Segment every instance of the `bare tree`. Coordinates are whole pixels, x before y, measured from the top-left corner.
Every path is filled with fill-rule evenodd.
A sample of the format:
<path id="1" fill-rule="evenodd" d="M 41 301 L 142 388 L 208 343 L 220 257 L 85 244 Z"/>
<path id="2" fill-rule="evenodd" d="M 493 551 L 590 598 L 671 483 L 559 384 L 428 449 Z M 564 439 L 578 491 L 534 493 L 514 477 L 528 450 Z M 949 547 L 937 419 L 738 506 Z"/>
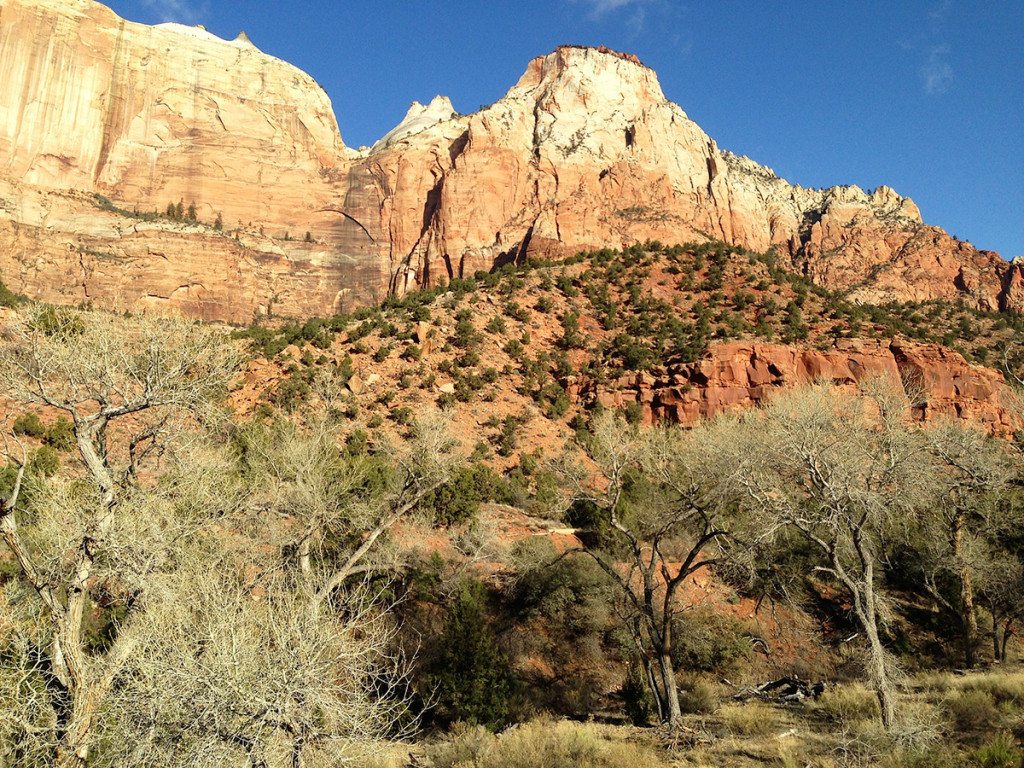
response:
<path id="1" fill-rule="evenodd" d="M 999 521 L 993 518 L 999 511 L 998 497 L 1006 491 L 1013 478 L 1014 470 L 1006 445 L 987 435 L 974 425 L 950 419 L 924 431 L 932 457 L 937 465 L 937 503 L 930 505 L 922 519 L 927 590 L 936 600 L 960 618 L 965 665 L 969 668 L 975 666 L 979 639 L 975 595 L 977 573 L 991 563 L 990 548 L 984 541 L 986 534 L 994 534 Z M 949 596 L 941 585 L 947 578 L 956 584 L 956 596 Z"/>
<path id="2" fill-rule="evenodd" d="M 744 525 L 738 516 L 724 515 L 728 486 L 730 435 L 736 423 L 724 420 L 686 432 L 677 428 L 645 430 L 628 424 L 619 416 L 604 412 L 595 419 L 586 452 L 597 472 L 597 484 L 586 465 L 566 463 L 561 471 L 569 482 L 573 501 L 592 503 L 599 515 L 599 524 L 607 525 L 615 545 L 579 550 L 594 559 L 623 595 L 630 610 L 622 617 L 634 641 L 663 722 L 674 722 L 681 714 L 673 657 L 675 635 L 684 610 L 679 591 L 687 579 L 698 571 L 721 562 L 728 545 Z"/>
<path id="3" fill-rule="evenodd" d="M 340 453 L 334 435 L 283 427 L 250 464 L 240 463 L 221 424 L 206 408 L 226 384 L 235 360 L 215 330 L 174 320 L 34 310 L 7 327 L 0 350 L 0 371 L 10 392 L 72 416 L 81 464 L 49 480 L 31 475 L 26 451 L 11 437 L 4 452 L 17 469 L 13 490 L 0 504 L 3 537 L 19 565 L 19 578 L 5 586 L 11 614 L 0 614 L 0 647 L 5 657 L 0 676 L 0 764 L 77 766 L 232 765 L 260 767 L 351 764 L 379 737 L 400 735 L 407 719 L 407 663 L 391 649 L 395 627 L 376 594 L 351 583 L 387 528 L 445 478 L 455 455 L 441 419 L 424 419 L 409 442 L 388 448 L 372 468 Z M 286 517 L 295 567 L 281 567 L 281 540 L 268 547 L 265 528 L 237 526 L 246 515 L 269 506 L 274 518 Z M 326 543 L 335 536 L 346 544 L 337 553 Z M 89 632 L 98 619 L 103 632 Z"/>
<path id="4" fill-rule="evenodd" d="M 136 544 L 154 542 L 131 538 L 151 515 L 140 514 L 140 507 L 161 517 L 160 504 L 150 504 L 135 486 L 142 463 L 161 449 L 173 418 L 198 411 L 225 386 L 235 360 L 216 331 L 174 319 L 140 318 L 128 322 L 109 314 L 85 314 L 47 308 L 32 308 L 10 320 L 0 340 L 0 386 L 14 397 L 64 412 L 70 416 L 87 484 L 57 482 L 33 503 L 33 513 L 39 517 L 31 536 L 24 535 L 18 519 L 23 512 L 24 453 L 10 450 L 6 458 L 20 467 L 12 496 L 0 503 L 0 530 L 19 567 L 21 582 L 35 594 L 44 616 L 47 649 L 42 651 L 55 709 L 57 745 L 54 761 L 57 766 L 82 766 L 88 760 L 95 717 L 121 668 L 137 649 L 131 632 L 119 633 L 104 650 L 92 651 L 83 635 L 83 621 L 96 607 L 99 587 L 113 590 L 125 612 L 122 623 L 129 626 L 135 608 L 144 605 L 145 579 L 137 578 L 156 566 L 166 547 L 143 553 Z"/>
<path id="5" fill-rule="evenodd" d="M 746 445 L 737 474 L 745 486 L 747 502 L 770 525 L 791 526 L 818 550 L 825 562 L 814 570 L 833 579 L 851 596 L 853 614 L 867 639 L 868 675 L 879 701 L 883 725 L 888 728 L 894 723 L 896 705 L 889 656 L 883 644 L 880 630 L 885 607 L 880 590 L 883 560 L 883 540 L 887 533 L 921 511 L 930 496 L 928 454 L 919 431 L 907 425 L 910 403 L 897 384 L 875 383 L 859 396 L 827 386 L 813 386 L 781 396 L 746 420 Z"/>
<path id="6" fill-rule="evenodd" d="M 281 548 L 290 553 L 305 585 L 314 585 L 321 600 L 328 597 L 348 580 L 372 572 L 392 571 L 399 564 L 386 558 L 379 540 L 401 519 L 412 514 L 425 497 L 448 480 L 460 460 L 457 444 L 450 435 L 447 415 L 427 412 L 414 423 L 410 439 L 399 444 L 383 443 L 375 447 L 372 456 L 345 452 L 339 436 L 327 421 L 315 420 L 304 426 L 282 422 L 267 427 L 252 425 L 241 437 L 246 472 L 253 480 L 254 523 L 265 527 L 268 513 L 277 518 Z"/>
<path id="7" fill-rule="evenodd" d="M 146 613 L 139 631 L 143 641 L 120 677 L 118 688 L 101 714 L 98 737 L 105 746 L 95 764 L 121 768 L 163 765 L 206 767 L 232 765 L 256 768 L 358 765 L 380 739 L 402 737 L 402 722 L 409 726 L 407 664 L 391 651 L 394 627 L 378 600 L 370 593 L 349 594 L 343 615 L 312 592 L 279 574 L 253 585 L 239 578 L 239 563 L 230 557 L 216 563 L 200 560 L 175 575 L 179 582 L 166 585 L 169 598 Z"/>
<path id="8" fill-rule="evenodd" d="M 1016 632 L 1016 626 L 1024 617 L 1024 564 L 1017 553 L 1000 548 L 989 548 L 977 564 L 977 590 L 979 596 L 990 612 L 991 620 L 990 640 L 992 645 L 993 662 L 1006 662 L 1009 640 Z"/>

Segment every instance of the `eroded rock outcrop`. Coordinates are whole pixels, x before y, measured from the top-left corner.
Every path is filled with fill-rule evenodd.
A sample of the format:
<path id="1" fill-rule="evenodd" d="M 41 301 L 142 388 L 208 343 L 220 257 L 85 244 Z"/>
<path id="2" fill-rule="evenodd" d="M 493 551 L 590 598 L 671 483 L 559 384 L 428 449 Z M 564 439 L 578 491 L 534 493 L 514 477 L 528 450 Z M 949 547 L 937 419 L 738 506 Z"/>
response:
<path id="1" fill-rule="evenodd" d="M 884 186 L 869 194 L 854 186 L 815 191 L 793 186 L 751 160 L 723 151 L 677 106 L 665 98 L 655 73 L 632 58 L 590 48 L 564 47 L 531 62 L 525 74 L 503 99 L 475 114 L 433 126 L 402 147 L 373 154 L 362 163 L 388 180 L 380 204 L 379 230 L 422 281 L 484 268 L 527 252 L 549 255 L 572 253 L 583 248 L 626 245 L 650 239 L 672 242 L 717 238 L 759 251 L 775 246 L 792 266 L 831 288 L 847 290 L 866 301 L 965 297 L 984 309 L 999 309 L 1004 261 L 923 224 L 916 204 Z"/>
<path id="2" fill-rule="evenodd" d="M 310 76 L 256 48 L 244 34 L 229 42 L 195 27 L 130 24 L 93 0 L 0 0 L 0 276 L 16 290 L 47 300 L 137 306 L 158 297 L 171 306 L 208 318 L 245 322 L 260 313 L 327 314 L 530 254 L 555 255 L 652 239 L 668 242 L 718 238 L 760 251 L 775 246 L 785 262 L 821 283 L 867 301 L 964 297 L 979 308 L 1018 308 L 1021 292 L 1005 261 L 924 224 L 914 203 L 883 186 L 870 194 L 852 186 L 813 191 L 791 185 L 763 166 L 723 150 L 663 94 L 655 73 L 632 56 L 601 49 L 565 47 L 533 60 L 520 80 L 502 99 L 472 115 L 459 116 L 445 97 L 412 107 L 404 120 L 371 149 L 356 151 L 344 146 L 328 98 Z M 195 206 L 199 227 L 149 216 L 175 202 Z M 220 215 L 223 232 L 208 226 Z"/>
<path id="3" fill-rule="evenodd" d="M 713 345 L 700 361 L 675 367 L 661 375 L 642 373 L 605 384 L 596 394 L 598 401 L 607 406 L 620 407 L 633 401 L 641 404 L 646 421 L 666 421 L 690 425 L 703 418 L 756 406 L 787 388 L 824 381 L 842 387 L 851 387 L 876 377 L 901 382 L 920 404 L 915 410 L 916 417 L 926 421 L 942 417 L 966 418 L 984 426 L 995 434 L 1008 435 L 1019 422 L 1012 395 L 1000 373 L 989 368 L 968 364 L 960 354 L 940 346 L 906 341 L 839 340 L 831 347 L 823 350 L 754 342 L 732 342 Z"/>

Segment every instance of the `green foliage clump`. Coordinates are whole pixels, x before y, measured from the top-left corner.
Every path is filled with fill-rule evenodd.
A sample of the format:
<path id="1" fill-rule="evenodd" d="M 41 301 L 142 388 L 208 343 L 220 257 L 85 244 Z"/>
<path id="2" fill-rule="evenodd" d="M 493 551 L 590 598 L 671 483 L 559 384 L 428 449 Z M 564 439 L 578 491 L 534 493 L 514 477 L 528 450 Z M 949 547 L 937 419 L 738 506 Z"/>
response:
<path id="1" fill-rule="evenodd" d="M 508 658 L 499 646 L 497 637 L 487 619 L 487 591 L 483 583 L 466 578 L 459 586 L 458 592 L 450 608 L 439 643 L 440 653 L 434 665 L 431 680 L 438 700 L 437 713 L 442 720 L 449 722 L 463 721 L 496 730 L 509 722 L 510 700 L 514 686 Z"/>
<path id="2" fill-rule="evenodd" d="M 43 445 L 34 452 L 30 458 L 28 464 L 28 472 L 33 475 L 40 477 L 52 477 L 56 474 L 60 467 L 60 459 L 56 450 L 48 445 Z"/>
<path id="3" fill-rule="evenodd" d="M 472 520 L 476 515 L 482 503 L 494 500 L 500 491 L 501 479 L 494 471 L 484 464 L 477 463 L 472 465 L 458 468 L 453 478 L 426 496 L 421 503 L 420 509 L 430 515 L 436 525 L 453 525 Z"/>
<path id="4" fill-rule="evenodd" d="M 12 428 L 15 434 L 22 435 L 38 439 L 42 439 L 46 433 L 46 427 L 41 420 L 37 413 L 29 411 L 22 414 L 17 417 L 13 423 Z"/>
<path id="5" fill-rule="evenodd" d="M 709 609 L 702 608 L 684 613 L 674 628 L 676 642 L 673 650 L 674 662 L 685 670 L 722 673 L 729 670 L 748 656 L 750 649 L 745 626 L 733 616 Z"/>
<path id="6" fill-rule="evenodd" d="M 629 666 L 626 678 L 620 692 L 622 697 L 626 715 L 633 724 L 640 727 L 649 725 L 656 716 L 656 705 L 642 665 L 634 659 Z"/>
<path id="7" fill-rule="evenodd" d="M 0 280 L 0 307 L 9 308 L 15 308 L 25 301 L 24 297 L 14 293 Z"/>
<path id="8" fill-rule="evenodd" d="M 1020 768 L 1024 763 L 1024 751 L 1017 745 L 1012 737 L 1007 734 L 1000 734 L 992 740 L 977 749 L 970 755 L 971 765 L 977 768 Z"/>
<path id="9" fill-rule="evenodd" d="M 29 437 L 40 440 L 50 447 L 58 451 L 66 451 L 73 447 L 75 440 L 72 422 L 68 418 L 61 416 L 47 427 L 35 412 L 25 412 L 17 417 L 12 424 L 12 429 L 15 434 Z"/>

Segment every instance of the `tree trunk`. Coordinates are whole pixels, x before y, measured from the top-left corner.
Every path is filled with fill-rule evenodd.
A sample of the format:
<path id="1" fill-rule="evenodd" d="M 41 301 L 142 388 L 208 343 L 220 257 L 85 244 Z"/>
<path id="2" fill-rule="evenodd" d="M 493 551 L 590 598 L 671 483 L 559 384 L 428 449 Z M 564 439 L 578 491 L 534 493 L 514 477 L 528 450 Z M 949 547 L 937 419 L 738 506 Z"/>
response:
<path id="1" fill-rule="evenodd" d="M 657 714 L 660 723 L 665 720 L 665 703 L 663 695 L 658 686 L 653 663 L 649 658 L 644 658 L 644 664 L 651 692 L 658 710 Z"/>
<path id="2" fill-rule="evenodd" d="M 993 660 L 996 664 L 1002 661 L 999 625 L 1001 624 L 997 614 L 993 610 L 991 637 L 993 652 Z"/>
<path id="3" fill-rule="evenodd" d="M 1001 662 L 1006 662 L 1007 658 L 1007 648 L 1010 637 L 1014 634 L 1013 629 L 1013 619 L 1007 619 L 1004 625 L 1004 629 L 1002 635 L 1001 645 L 999 657 Z"/>
<path id="4" fill-rule="evenodd" d="M 888 731 L 895 722 L 895 694 L 886 669 L 886 654 L 878 633 L 877 604 L 874 589 L 874 571 L 872 554 L 858 531 L 854 536 L 854 541 L 862 567 L 863 578 L 859 581 L 850 577 L 843 567 L 834 550 L 831 554 L 832 564 L 836 573 L 849 590 L 853 598 L 854 611 L 868 639 L 869 645 L 868 674 L 879 702 L 882 725 Z"/>
<path id="5" fill-rule="evenodd" d="M 869 662 L 868 666 L 869 676 L 879 702 L 883 727 L 887 730 L 891 728 L 895 720 L 895 695 L 885 667 L 885 652 L 878 635 L 877 629 L 874 625 L 865 627 L 869 642 Z"/>
<path id="6" fill-rule="evenodd" d="M 964 654 L 966 667 L 971 668 L 975 666 L 977 659 L 978 628 L 971 574 L 969 568 L 964 567 L 960 573 L 961 589 L 962 617 L 964 632 Z"/>
<path id="7" fill-rule="evenodd" d="M 969 566 L 961 563 L 963 547 L 964 525 L 964 515 L 959 512 L 953 518 L 951 525 L 951 538 L 954 561 L 957 565 L 960 585 L 961 617 L 963 636 L 965 667 L 972 668 L 976 663 L 976 657 L 978 630 L 972 576 Z"/>
<path id="8" fill-rule="evenodd" d="M 69 724 L 58 745 L 54 764 L 55 768 L 83 768 L 87 763 L 90 745 L 89 740 L 100 701 L 100 695 L 92 689 L 73 692 L 72 714 Z"/>
<path id="9" fill-rule="evenodd" d="M 673 723 L 681 718 L 681 710 L 675 676 L 671 658 L 668 652 L 663 651 L 659 656 L 659 668 L 664 687 L 665 701 L 665 708 L 662 714 L 663 722 Z"/>

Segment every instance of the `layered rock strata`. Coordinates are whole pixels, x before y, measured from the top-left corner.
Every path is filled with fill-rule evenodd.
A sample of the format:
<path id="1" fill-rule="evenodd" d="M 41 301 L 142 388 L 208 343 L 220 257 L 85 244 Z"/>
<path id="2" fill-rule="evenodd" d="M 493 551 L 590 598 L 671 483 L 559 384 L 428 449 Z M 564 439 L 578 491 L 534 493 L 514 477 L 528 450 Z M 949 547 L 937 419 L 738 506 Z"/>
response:
<path id="1" fill-rule="evenodd" d="M 998 372 L 985 367 L 968 364 L 960 354 L 937 345 L 903 341 L 840 340 L 828 349 L 810 349 L 769 343 L 733 342 L 713 345 L 700 361 L 675 367 L 661 375 L 642 373 L 612 381 L 595 392 L 577 394 L 596 397 L 606 407 L 621 407 L 629 403 L 639 403 L 648 422 L 665 421 L 691 425 L 703 418 L 756 406 L 785 389 L 822 381 L 841 387 L 852 387 L 875 378 L 901 382 L 916 403 L 915 416 L 924 422 L 946 417 L 972 420 L 997 435 L 1009 435 L 1020 420 L 1013 395 Z"/>
<path id="2" fill-rule="evenodd" d="M 565 47 L 531 61 L 521 79 L 502 99 L 472 115 L 459 116 L 445 97 L 412 107 L 402 122 L 371 148 L 356 151 L 344 146 L 328 97 L 309 75 L 257 49 L 245 35 L 227 42 L 199 28 L 129 23 L 93 0 L 0 0 L 0 277 L 14 289 L 45 300 L 137 306 L 157 301 L 199 316 L 242 323 L 259 314 L 326 314 L 533 254 L 550 256 L 653 239 L 671 243 L 716 237 L 760 252 L 774 246 L 784 263 L 822 284 L 866 301 L 962 298 L 982 309 L 1017 309 L 1022 305 L 1020 269 L 924 224 L 915 203 L 884 186 L 869 193 L 854 187 L 811 190 L 789 184 L 752 160 L 724 151 L 664 95 L 655 73 L 633 57 L 602 49 Z M 196 225 L 151 216 L 170 205 L 194 206 Z"/>

